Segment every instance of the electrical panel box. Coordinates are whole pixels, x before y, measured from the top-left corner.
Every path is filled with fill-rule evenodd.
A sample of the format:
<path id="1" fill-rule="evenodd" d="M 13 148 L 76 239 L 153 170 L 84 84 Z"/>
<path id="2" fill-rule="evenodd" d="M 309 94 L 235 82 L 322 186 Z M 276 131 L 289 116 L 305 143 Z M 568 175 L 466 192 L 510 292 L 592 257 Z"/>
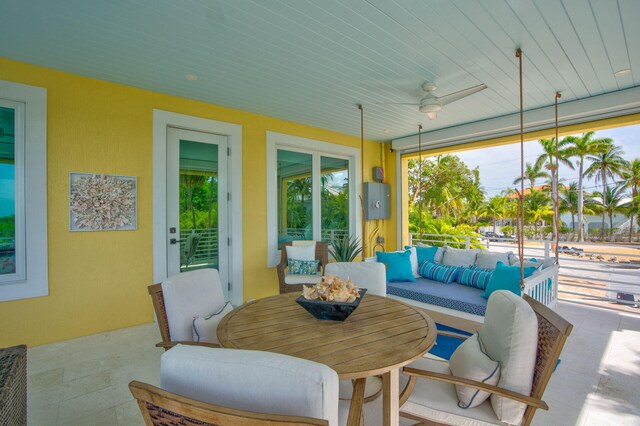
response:
<path id="1" fill-rule="evenodd" d="M 366 182 L 364 185 L 364 197 L 365 220 L 384 219 L 388 219 L 390 216 L 390 184 L 371 182 Z"/>

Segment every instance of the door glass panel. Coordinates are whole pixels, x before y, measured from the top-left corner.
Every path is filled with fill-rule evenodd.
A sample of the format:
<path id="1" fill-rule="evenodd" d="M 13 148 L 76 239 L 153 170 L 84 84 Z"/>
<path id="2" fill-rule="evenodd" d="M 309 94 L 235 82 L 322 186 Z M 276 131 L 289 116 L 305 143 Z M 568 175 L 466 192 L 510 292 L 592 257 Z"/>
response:
<path id="1" fill-rule="evenodd" d="M 219 269 L 218 205 L 218 145 L 184 140 L 180 140 L 179 151 L 179 198 L 180 246 L 180 271 L 204 268 L 209 267 Z"/>
<path id="2" fill-rule="evenodd" d="M 0 275 L 16 273 L 16 253 L 15 249 L 16 229 L 16 196 L 15 192 L 16 188 L 15 161 L 15 109 L 0 107 Z"/>
<path id="3" fill-rule="evenodd" d="M 278 211 L 278 246 L 280 250 L 282 242 L 297 240 L 313 240 L 312 217 L 312 155 L 304 153 L 282 150 L 277 150 Z"/>
<path id="4" fill-rule="evenodd" d="M 322 241 L 328 241 L 335 237 L 341 237 L 349 234 L 349 161 L 345 159 L 341 159 L 321 156 L 321 217 Z"/>

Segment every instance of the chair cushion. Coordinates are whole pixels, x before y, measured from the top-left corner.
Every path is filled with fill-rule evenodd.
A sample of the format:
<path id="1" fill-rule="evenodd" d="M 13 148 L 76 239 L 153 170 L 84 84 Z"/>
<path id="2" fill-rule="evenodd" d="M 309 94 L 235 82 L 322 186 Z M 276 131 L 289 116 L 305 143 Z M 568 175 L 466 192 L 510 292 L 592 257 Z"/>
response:
<path id="1" fill-rule="evenodd" d="M 484 324 L 479 334 L 480 339 L 490 358 L 500 363 L 501 372 L 498 386 L 510 390 L 524 394 L 529 395 L 531 391 L 537 351 L 538 331 L 538 324 L 536 314 L 528 303 L 523 299 L 508 291 L 498 290 L 491 295 L 488 302 Z M 497 416 L 502 421 L 513 424 L 518 424 L 521 420 L 526 407 L 523 403 L 516 402 L 493 394 L 490 399 Z"/>
<path id="2" fill-rule="evenodd" d="M 218 270 L 207 268 L 180 273 L 168 278 L 161 284 L 171 341 L 192 341 L 192 323 L 195 316 L 205 317 L 222 308 L 225 303 L 223 291 L 221 287 Z"/>
<path id="3" fill-rule="evenodd" d="M 299 284 L 315 285 L 321 281 L 322 277 L 320 274 L 311 275 L 295 274 L 285 274 L 284 280 L 285 284 L 290 284 L 294 285 Z"/>
<path id="4" fill-rule="evenodd" d="M 460 267 L 449 266 L 437 264 L 426 261 L 420 266 L 420 275 L 427 279 L 433 280 L 447 284 L 450 284 L 455 281 L 459 274 L 461 269 Z"/>
<path id="5" fill-rule="evenodd" d="M 505 253 L 491 252 L 487 250 L 481 250 L 477 255 L 475 265 L 477 267 L 487 269 L 495 269 L 497 262 L 503 262 L 503 264 L 508 265 L 510 264 L 510 256 L 514 254 L 510 251 Z"/>
<path id="6" fill-rule="evenodd" d="M 316 251 L 315 244 L 305 244 L 303 245 L 297 245 L 285 246 L 288 259 L 305 260 L 315 260 L 315 255 Z"/>
<path id="7" fill-rule="evenodd" d="M 162 389 L 200 401 L 237 409 L 263 413 L 305 416 L 329 420 L 330 425 L 338 425 L 338 400 L 339 382 L 337 373 L 328 366 L 310 361 L 270 352 L 209 348 L 194 346 L 178 345 L 161 355 L 160 379 Z"/>
<path id="8" fill-rule="evenodd" d="M 192 340 L 196 342 L 202 342 L 219 344 L 219 341 L 217 337 L 217 329 L 218 325 L 225 315 L 232 311 L 233 307 L 229 301 L 222 308 L 215 311 L 209 315 L 204 317 L 194 317 L 192 324 Z"/>
<path id="9" fill-rule="evenodd" d="M 344 279 L 349 278 L 361 288 L 367 288 L 367 294 L 371 294 L 381 296 L 386 296 L 386 272 L 384 264 L 377 262 L 334 262 L 328 264 L 325 268 L 325 275 L 333 275 Z"/>
<path id="10" fill-rule="evenodd" d="M 488 399 L 477 407 L 464 409 L 458 406 L 458 397 L 453 384 L 432 380 L 418 378 L 415 388 L 407 402 L 400 408 L 401 413 L 406 413 L 443 424 L 468 425 L 507 425 L 498 420 Z M 424 357 L 409 365 L 414 368 L 450 375 L 449 364 L 446 360 L 440 360 Z M 401 374 L 400 381 L 402 390 L 408 379 L 407 375 Z"/>
<path id="11" fill-rule="evenodd" d="M 411 254 L 409 250 L 401 252 L 376 252 L 376 255 L 378 262 L 383 263 L 386 267 L 386 277 L 389 282 L 401 282 L 408 281 L 412 282 L 415 281 L 411 268 L 410 256 Z"/>
<path id="12" fill-rule="evenodd" d="M 289 258 L 288 261 L 288 273 L 295 275 L 318 275 L 318 270 L 319 260 L 316 259 L 312 260 L 301 260 Z"/>
<path id="13" fill-rule="evenodd" d="M 498 383 L 500 375 L 500 363 L 489 358 L 478 337 L 478 334 L 474 334 L 465 340 L 453 353 L 449 361 L 449 365 L 452 375 L 493 385 Z M 458 405 L 462 408 L 472 408 L 481 404 L 490 397 L 490 393 L 469 387 L 459 385 L 455 385 L 459 401 Z"/>
<path id="14" fill-rule="evenodd" d="M 467 267 L 475 265 L 477 255 L 480 251 L 480 249 L 458 249 L 447 246 L 444 252 L 442 259 L 442 264 L 449 266 L 460 266 Z"/>

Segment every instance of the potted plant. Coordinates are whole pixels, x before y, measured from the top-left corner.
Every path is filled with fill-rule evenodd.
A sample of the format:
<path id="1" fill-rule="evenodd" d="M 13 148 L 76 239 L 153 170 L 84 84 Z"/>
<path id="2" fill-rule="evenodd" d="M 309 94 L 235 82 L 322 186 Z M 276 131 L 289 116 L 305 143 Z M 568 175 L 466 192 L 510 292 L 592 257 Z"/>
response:
<path id="1" fill-rule="evenodd" d="M 330 240 L 329 252 L 336 262 L 352 262 L 358 255 L 362 253 L 362 248 L 359 239 L 354 236 L 348 236 L 347 235 L 340 237 L 335 237 Z"/>

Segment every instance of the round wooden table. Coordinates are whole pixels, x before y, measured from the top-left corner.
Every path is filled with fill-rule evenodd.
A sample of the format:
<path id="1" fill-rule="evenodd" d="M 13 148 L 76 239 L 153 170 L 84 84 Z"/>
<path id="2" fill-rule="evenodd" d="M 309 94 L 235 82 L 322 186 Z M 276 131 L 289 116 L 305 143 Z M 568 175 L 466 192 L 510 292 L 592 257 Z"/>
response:
<path id="1" fill-rule="evenodd" d="M 342 380 L 353 378 L 355 382 L 348 424 L 359 424 L 365 377 L 383 375 L 383 417 L 385 425 L 397 425 L 399 421 L 399 372 L 400 368 L 423 356 L 432 346 L 436 337 L 436 327 L 432 319 L 419 309 L 389 298 L 366 294 L 358 307 L 344 322 L 317 320 L 295 301 L 299 293 L 287 293 L 250 302 L 234 310 L 223 318 L 218 327 L 217 333 L 221 346 L 227 348 L 269 351 L 306 359 L 327 365 L 336 371 Z"/>

